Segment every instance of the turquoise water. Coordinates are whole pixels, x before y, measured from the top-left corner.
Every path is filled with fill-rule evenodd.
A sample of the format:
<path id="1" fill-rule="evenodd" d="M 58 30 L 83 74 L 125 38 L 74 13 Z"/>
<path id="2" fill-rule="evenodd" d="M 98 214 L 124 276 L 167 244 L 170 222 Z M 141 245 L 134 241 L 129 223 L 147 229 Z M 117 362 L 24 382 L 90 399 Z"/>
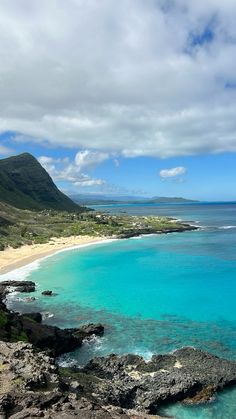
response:
<path id="1" fill-rule="evenodd" d="M 119 207 L 111 206 L 101 208 L 111 212 L 124 211 L 137 214 L 165 214 L 196 222 L 205 228 L 199 231 L 155 236 L 148 236 L 137 239 L 121 240 L 66 252 L 60 253 L 42 261 L 39 268 L 30 272 L 28 277 L 39 284 L 37 302 L 25 304 L 14 302 L 16 309 L 27 311 L 38 309 L 54 316 L 44 321 L 65 327 L 72 327 L 87 322 L 102 322 L 106 327 L 105 336 L 64 357 L 60 361 L 76 363 L 82 365 L 95 355 L 102 355 L 113 352 L 120 353 L 132 352 L 141 354 L 148 359 L 154 353 L 163 353 L 187 345 L 193 345 L 229 359 L 236 359 L 236 204 L 213 204 L 126 206 Z M 178 404 L 164 408 L 161 413 L 183 419 L 202 418 L 236 418 L 236 390 L 232 389 L 219 395 L 214 403 L 192 408 Z M 50 298 L 40 296 L 43 289 L 51 289 L 59 295 Z"/>

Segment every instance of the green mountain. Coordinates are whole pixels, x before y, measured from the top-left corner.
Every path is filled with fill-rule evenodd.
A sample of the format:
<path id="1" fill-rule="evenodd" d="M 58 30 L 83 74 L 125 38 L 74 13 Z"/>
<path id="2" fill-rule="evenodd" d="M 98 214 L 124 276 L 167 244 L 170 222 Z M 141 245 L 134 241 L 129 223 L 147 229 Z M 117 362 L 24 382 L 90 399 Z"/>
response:
<path id="1" fill-rule="evenodd" d="M 14 206 L 18 208 L 35 210 L 50 209 L 68 211 L 80 211 L 81 207 L 75 203 L 58 189 L 49 175 L 37 160 L 30 153 L 24 153 L 19 155 L 0 160 L 0 201 Z"/>

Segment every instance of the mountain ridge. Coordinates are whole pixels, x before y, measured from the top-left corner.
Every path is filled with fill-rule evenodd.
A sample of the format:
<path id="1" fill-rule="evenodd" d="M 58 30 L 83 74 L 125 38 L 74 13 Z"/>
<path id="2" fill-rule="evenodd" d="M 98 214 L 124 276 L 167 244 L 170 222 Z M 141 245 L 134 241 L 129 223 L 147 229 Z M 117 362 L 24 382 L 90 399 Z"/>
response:
<path id="1" fill-rule="evenodd" d="M 35 157 L 29 153 L 24 153 L 6 158 L 0 160 L 0 201 L 4 202 L 17 208 L 35 210 L 50 209 L 66 211 L 80 211 L 81 207 L 59 190 L 45 169 L 41 165 Z"/>

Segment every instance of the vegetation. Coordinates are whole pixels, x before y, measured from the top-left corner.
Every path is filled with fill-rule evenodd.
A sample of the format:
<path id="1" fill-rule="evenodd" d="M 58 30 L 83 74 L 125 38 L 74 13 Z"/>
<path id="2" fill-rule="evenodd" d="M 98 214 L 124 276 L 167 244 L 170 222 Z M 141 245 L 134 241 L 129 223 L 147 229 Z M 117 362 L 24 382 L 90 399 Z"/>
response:
<path id="1" fill-rule="evenodd" d="M 80 211 L 82 207 L 80 207 L 58 189 L 47 172 L 33 156 L 28 153 L 24 153 L 19 155 L 0 160 L 0 201 L 14 206 L 18 208 L 35 210 L 50 209 L 70 211 Z"/>
<path id="2" fill-rule="evenodd" d="M 87 235 L 101 237 L 130 237 L 145 234 L 174 231 L 179 231 L 188 229 L 189 227 L 174 220 L 165 217 L 145 216 L 140 217 L 127 215 L 126 214 L 118 215 L 103 214 L 95 211 L 75 212 L 67 212 L 51 210 L 35 211 L 17 209 L 6 204 L 0 202 L 0 250 L 4 250 L 8 246 L 15 248 L 19 247 L 24 244 L 41 243 L 46 243 L 53 237 L 67 237 L 75 235 Z"/>
<path id="3" fill-rule="evenodd" d="M 0 327 L 2 327 L 6 325 L 8 320 L 7 321 L 7 316 L 5 312 L 4 311 L 0 309 Z"/>
<path id="4" fill-rule="evenodd" d="M 34 157 L 27 152 L 19 155 L 0 160 L 0 250 L 4 250 L 8 246 L 16 248 L 24 244 L 41 243 L 46 243 L 53 237 L 67 237 L 75 235 L 85 235 L 103 237 L 130 237 L 145 234 L 173 231 L 179 231 L 189 229 L 190 227 L 164 217 L 143 216 L 113 215 L 98 213 L 76 204 L 58 189 L 46 171 Z"/>

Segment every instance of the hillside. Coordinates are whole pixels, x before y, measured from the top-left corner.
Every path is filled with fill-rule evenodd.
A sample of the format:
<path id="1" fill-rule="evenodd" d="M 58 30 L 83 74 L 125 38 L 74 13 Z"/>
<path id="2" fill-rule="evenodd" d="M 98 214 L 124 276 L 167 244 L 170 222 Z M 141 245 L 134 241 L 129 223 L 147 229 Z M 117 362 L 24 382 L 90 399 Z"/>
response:
<path id="1" fill-rule="evenodd" d="M 0 203 L 0 251 L 9 246 L 16 248 L 24 244 L 42 243 L 46 243 L 53 237 L 87 236 L 100 237 L 113 237 L 123 238 L 137 236 L 141 234 L 166 233 L 166 232 L 191 230 L 195 228 L 168 218 L 164 217 L 149 216 L 141 217 L 125 215 L 117 215 L 104 214 L 93 211 L 77 212 L 73 213 L 62 211 L 49 210 L 35 211 L 18 209 L 4 203 Z"/>
<path id="2" fill-rule="evenodd" d="M 24 153 L 19 155 L 0 160 L 0 201 L 14 206 L 18 208 L 35 210 L 50 209 L 68 211 L 81 211 L 80 207 L 58 189 L 51 178 L 46 171 L 32 155 L 28 153 Z"/>

